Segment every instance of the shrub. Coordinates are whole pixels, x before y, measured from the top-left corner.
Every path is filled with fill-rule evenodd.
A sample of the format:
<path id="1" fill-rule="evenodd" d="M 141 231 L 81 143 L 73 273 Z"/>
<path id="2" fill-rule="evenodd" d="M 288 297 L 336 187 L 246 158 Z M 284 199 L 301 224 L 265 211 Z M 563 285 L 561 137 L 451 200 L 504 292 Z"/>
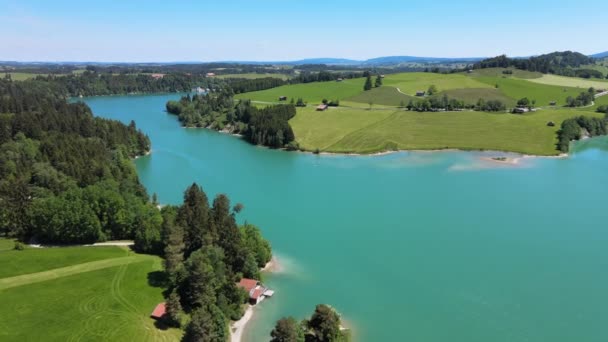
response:
<path id="1" fill-rule="evenodd" d="M 14 244 L 14 250 L 21 251 L 25 249 L 25 245 L 22 243 L 18 241 L 17 240 Z"/>

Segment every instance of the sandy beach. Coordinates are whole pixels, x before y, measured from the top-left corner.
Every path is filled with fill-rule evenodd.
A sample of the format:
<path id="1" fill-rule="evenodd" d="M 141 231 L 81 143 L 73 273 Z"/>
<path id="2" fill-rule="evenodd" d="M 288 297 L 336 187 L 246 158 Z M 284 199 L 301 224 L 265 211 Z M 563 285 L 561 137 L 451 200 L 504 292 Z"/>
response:
<path id="1" fill-rule="evenodd" d="M 243 333 L 246 326 L 253 316 L 254 307 L 249 304 L 245 312 L 245 313 L 241 319 L 233 323 L 232 323 L 230 331 L 231 333 L 231 342 L 241 342 Z"/>

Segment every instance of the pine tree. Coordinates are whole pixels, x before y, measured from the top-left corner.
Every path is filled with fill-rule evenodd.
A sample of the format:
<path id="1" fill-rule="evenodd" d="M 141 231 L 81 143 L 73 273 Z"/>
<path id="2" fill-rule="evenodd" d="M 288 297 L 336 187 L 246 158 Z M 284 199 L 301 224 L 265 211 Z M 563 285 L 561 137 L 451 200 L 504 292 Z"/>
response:
<path id="1" fill-rule="evenodd" d="M 210 305 L 206 307 L 198 309 L 193 313 L 192 318 L 187 327 L 186 332 L 182 340 L 186 342 L 209 342 L 226 341 L 229 334 L 228 327 L 228 323 L 223 313 L 214 305 Z"/>
<path id="2" fill-rule="evenodd" d="M 381 75 L 378 75 L 375 81 L 375 87 L 381 87 L 382 85 L 382 79 Z"/>
<path id="3" fill-rule="evenodd" d="M 210 219 L 210 210 L 207 196 L 201 187 L 194 183 L 185 191 L 183 204 L 178 211 L 177 219 L 177 223 L 184 228 L 186 248 L 186 256 L 188 256 L 193 252 L 205 245 L 212 245 L 217 239 L 217 235 Z"/>
<path id="4" fill-rule="evenodd" d="M 235 273 L 241 271 L 244 263 L 244 258 L 241 246 L 242 245 L 240 232 L 236 223 L 235 219 L 230 210 L 230 202 L 227 196 L 223 194 L 220 194 L 214 199 L 212 211 L 211 211 L 213 221 L 218 233 L 218 245 L 224 250 L 226 257 L 226 263 L 231 270 Z"/>
<path id="5" fill-rule="evenodd" d="M 364 91 L 368 91 L 372 89 L 372 84 L 371 75 L 368 75 L 366 79 L 366 81 L 364 87 Z"/>
<path id="6" fill-rule="evenodd" d="M 165 248 L 165 258 L 164 262 L 166 274 L 173 285 L 175 286 L 179 279 L 179 272 L 183 266 L 185 246 L 183 228 L 178 225 L 172 224 L 167 219 L 164 222 L 165 227 L 169 232 L 167 244 Z"/>
<path id="7" fill-rule="evenodd" d="M 182 308 L 180 300 L 178 293 L 174 289 L 169 296 L 166 302 L 166 314 L 162 319 L 170 326 L 177 327 L 181 327 L 181 320 Z"/>

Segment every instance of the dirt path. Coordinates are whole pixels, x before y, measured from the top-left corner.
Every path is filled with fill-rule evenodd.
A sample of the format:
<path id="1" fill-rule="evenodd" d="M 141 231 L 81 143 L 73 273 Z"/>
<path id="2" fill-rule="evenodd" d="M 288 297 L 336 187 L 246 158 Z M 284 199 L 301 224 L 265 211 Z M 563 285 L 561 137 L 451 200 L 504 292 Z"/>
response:
<path id="1" fill-rule="evenodd" d="M 396 88 L 398 92 L 404 95 L 410 96 L 408 94 L 404 93 L 399 89 L 401 88 Z"/>
<path id="2" fill-rule="evenodd" d="M 0 290 L 6 289 L 49 280 L 81 273 L 86 272 L 138 262 L 145 261 L 153 258 L 152 256 L 136 255 L 134 256 L 122 257 L 90 262 L 76 265 L 59 268 L 36 273 L 22 275 L 0 279 Z"/>
<path id="3" fill-rule="evenodd" d="M 604 91 L 606 92 L 599 93 L 594 96 L 596 99 L 600 97 L 608 95 L 608 91 Z"/>

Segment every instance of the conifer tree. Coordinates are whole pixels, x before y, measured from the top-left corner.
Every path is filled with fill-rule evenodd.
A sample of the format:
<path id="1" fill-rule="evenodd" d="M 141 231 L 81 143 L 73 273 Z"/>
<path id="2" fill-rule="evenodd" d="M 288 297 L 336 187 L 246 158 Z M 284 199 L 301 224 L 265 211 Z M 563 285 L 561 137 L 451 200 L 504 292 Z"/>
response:
<path id="1" fill-rule="evenodd" d="M 366 81 L 364 87 L 364 91 L 368 91 L 372 89 L 372 84 L 371 75 L 368 75 L 366 79 Z"/>

